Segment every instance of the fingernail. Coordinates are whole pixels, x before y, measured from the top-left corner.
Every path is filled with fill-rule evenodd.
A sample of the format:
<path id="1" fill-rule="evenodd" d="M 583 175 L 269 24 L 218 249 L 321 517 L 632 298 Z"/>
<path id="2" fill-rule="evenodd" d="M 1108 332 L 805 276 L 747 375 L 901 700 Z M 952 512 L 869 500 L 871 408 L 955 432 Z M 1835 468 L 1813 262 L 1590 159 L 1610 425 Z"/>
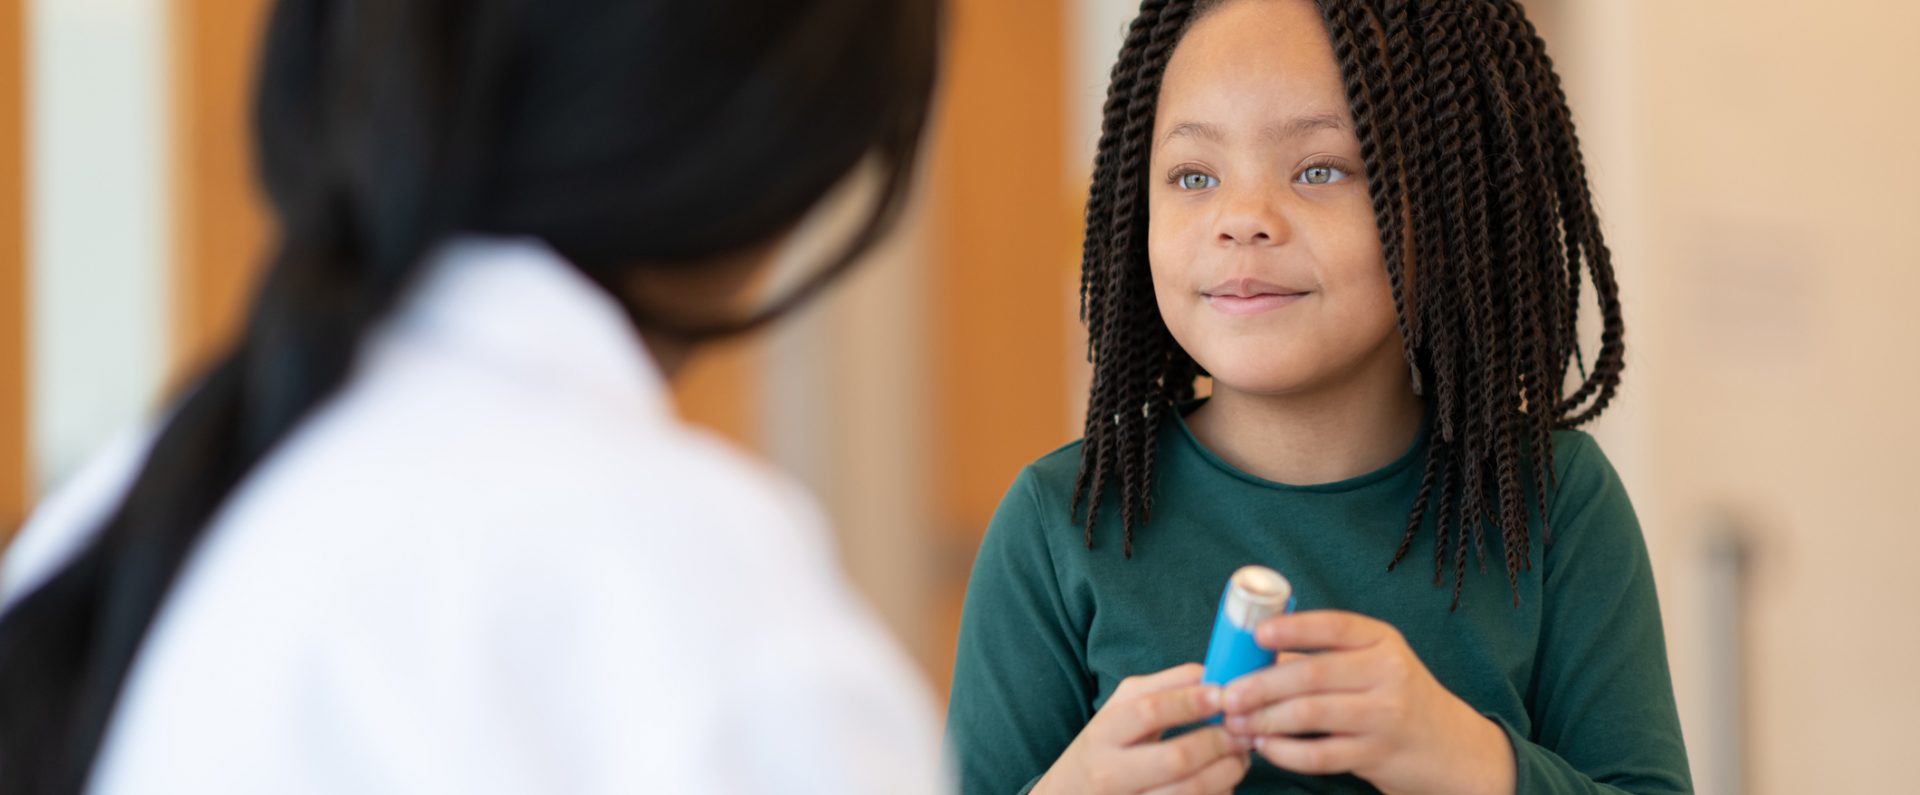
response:
<path id="1" fill-rule="evenodd" d="M 1247 751 L 1253 749 L 1256 743 L 1256 739 L 1252 737 L 1243 735 L 1236 735 L 1233 740 L 1237 748 L 1242 751 Z"/>
<path id="2" fill-rule="evenodd" d="M 1204 690 L 1204 694 L 1203 698 L 1205 706 L 1216 711 L 1220 708 L 1223 698 L 1221 689 L 1217 687 L 1209 687 Z"/>
<path id="3" fill-rule="evenodd" d="M 1248 721 L 1246 717 L 1237 715 L 1226 718 L 1225 724 L 1228 730 L 1235 733 L 1246 733 L 1248 726 Z"/>

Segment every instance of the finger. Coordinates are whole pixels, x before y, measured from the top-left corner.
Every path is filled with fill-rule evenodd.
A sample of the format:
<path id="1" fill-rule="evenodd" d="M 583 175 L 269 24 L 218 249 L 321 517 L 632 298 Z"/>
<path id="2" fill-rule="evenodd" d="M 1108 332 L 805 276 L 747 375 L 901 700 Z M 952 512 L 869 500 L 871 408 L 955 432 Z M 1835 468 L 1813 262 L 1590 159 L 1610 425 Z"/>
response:
<path id="1" fill-rule="evenodd" d="M 1280 768 L 1305 775 L 1329 775 L 1349 773 L 1365 765 L 1371 756 L 1372 742 L 1358 737 L 1342 736 L 1308 739 L 1273 736 L 1259 738 L 1256 750 L 1271 763 Z"/>
<path id="2" fill-rule="evenodd" d="M 1276 655 L 1275 662 L 1252 673 L 1242 675 L 1231 681 L 1235 683 L 1270 670 L 1275 667 L 1287 664 L 1296 660 L 1308 658 L 1312 655 L 1297 652 L 1285 651 L 1278 651 Z M 1229 684 L 1223 684 L 1223 711 L 1227 703 L 1224 697 L 1227 692 L 1232 692 L 1231 682 Z"/>
<path id="3" fill-rule="evenodd" d="M 1128 677 L 1120 681 L 1109 701 L 1125 699 L 1151 692 L 1156 692 L 1178 687 L 1189 686 L 1200 683 L 1204 674 L 1204 666 L 1198 663 L 1187 663 L 1150 674 Z"/>
<path id="4" fill-rule="evenodd" d="M 1250 754 L 1240 752 L 1216 760 L 1193 776 L 1149 791 L 1145 795 L 1230 795 L 1235 787 L 1243 780 L 1251 764 Z"/>
<path id="5" fill-rule="evenodd" d="M 1335 652 L 1316 655 L 1297 655 L 1273 666 L 1236 679 L 1225 688 L 1223 708 L 1229 715 L 1249 713 L 1284 699 L 1318 693 L 1365 691 L 1378 683 L 1380 667 L 1371 654 L 1364 652 Z"/>
<path id="6" fill-rule="evenodd" d="M 1230 732 L 1239 735 L 1298 735 L 1316 733 L 1347 735 L 1368 733 L 1391 721 L 1395 710 L 1380 697 L 1361 694 L 1333 694 L 1300 697 L 1284 700 L 1250 714 L 1230 716 L 1225 725 Z"/>
<path id="7" fill-rule="evenodd" d="M 1107 744 L 1128 745 L 1156 737 L 1168 729 L 1199 721 L 1219 712 L 1221 692 L 1218 686 L 1201 684 L 1142 694 L 1126 700 L 1111 700 L 1096 716 L 1086 729 Z"/>
<path id="8" fill-rule="evenodd" d="M 1256 630 L 1256 642 L 1263 648 L 1301 650 L 1351 650 L 1371 646 L 1397 633 L 1392 626 L 1378 620 L 1352 612 L 1332 610 L 1317 610 L 1278 616 L 1262 622 Z"/>
<path id="9" fill-rule="evenodd" d="M 1194 777 L 1222 759 L 1244 758 L 1248 755 L 1223 728 L 1205 727 L 1168 740 L 1144 744 L 1122 752 L 1114 766 L 1119 780 L 1141 789 L 1175 784 Z"/>

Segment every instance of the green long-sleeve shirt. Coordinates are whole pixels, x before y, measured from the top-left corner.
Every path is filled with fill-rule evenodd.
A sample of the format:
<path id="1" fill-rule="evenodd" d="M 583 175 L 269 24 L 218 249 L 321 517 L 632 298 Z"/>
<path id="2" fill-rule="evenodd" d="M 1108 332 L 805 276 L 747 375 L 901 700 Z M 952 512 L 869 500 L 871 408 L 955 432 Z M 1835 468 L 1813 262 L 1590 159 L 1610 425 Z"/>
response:
<path id="1" fill-rule="evenodd" d="M 1068 510 L 1081 447 L 1072 443 L 1025 468 L 1006 495 L 980 548 L 966 600 L 948 720 L 948 742 L 966 795 L 1009 795 L 1031 787 L 1125 679 L 1203 658 L 1221 590 L 1233 569 L 1252 562 L 1272 566 L 1292 580 L 1300 609 L 1332 608 L 1358 612 L 1394 624 L 1442 685 L 1505 727 L 1516 751 L 1518 793 L 1673 793 L 1692 790 L 1673 696 L 1658 604 L 1646 547 L 1630 502 L 1613 468 L 1589 435 L 1570 431 L 1553 435 L 1558 483 L 1548 494 L 1553 541 L 1543 545 L 1536 520 L 1531 569 L 1519 574 L 1520 607 L 1512 599 L 1498 539 L 1490 536 L 1486 571 L 1470 562 L 1461 605 L 1451 613 L 1452 563 L 1443 586 L 1434 585 L 1431 519 L 1405 563 L 1390 574 L 1385 567 L 1401 537 L 1427 455 L 1424 437 L 1400 459 L 1375 472 L 1336 483 L 1303 487 L 1272 483 L 1237 470 L 1204 448 L 1178 418 L 1160 433 L 1153 521 L 1136 533 L 1133 560 L 1121 555 L 1118 510 L 1105 505 L 1092 550 Z M 1238 792 L 1376 792 L 1358 778 L 1297 776 L 1257 759 Z"/>

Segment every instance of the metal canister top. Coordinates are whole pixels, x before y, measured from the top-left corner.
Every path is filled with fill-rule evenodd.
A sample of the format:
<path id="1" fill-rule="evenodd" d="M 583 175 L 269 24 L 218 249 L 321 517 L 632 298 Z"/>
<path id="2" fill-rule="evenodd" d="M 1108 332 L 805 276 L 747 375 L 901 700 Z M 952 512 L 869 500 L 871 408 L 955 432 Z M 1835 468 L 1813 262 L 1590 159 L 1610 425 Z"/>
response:
<path id="1" fill-rule="evenodd" d="M 1291 586 L 1284 576 L 1269 568 L 1257 565 L 1249 565 L 1236 570 L 1230 578 L 1223 609 L 1229 621 L 1239 628 L 1250 630 L 1263 621 L 1284 612 L 1291 595 Z"/>

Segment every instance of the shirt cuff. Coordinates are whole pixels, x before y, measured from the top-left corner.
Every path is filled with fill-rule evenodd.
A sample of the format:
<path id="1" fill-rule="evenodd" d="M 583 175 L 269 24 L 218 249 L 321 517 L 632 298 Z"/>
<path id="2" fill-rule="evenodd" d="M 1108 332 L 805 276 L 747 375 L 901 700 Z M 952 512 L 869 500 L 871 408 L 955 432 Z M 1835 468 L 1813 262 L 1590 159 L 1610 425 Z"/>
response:
<path id="1" fill-rule="evenodd" d="M 1520 733 L 1506 720 L 1500 716 L 1483 712 L 1483 716 L 1492 721 L 1501 728 L 1508 738 L 1514 758 L 1514 766 L 1515 795 L 1532 795 L 1536 790 L 1527 784 L 1533 777 L 1531 754 L 1527 752 L 1532 746 L 1531 741 Z"/>

